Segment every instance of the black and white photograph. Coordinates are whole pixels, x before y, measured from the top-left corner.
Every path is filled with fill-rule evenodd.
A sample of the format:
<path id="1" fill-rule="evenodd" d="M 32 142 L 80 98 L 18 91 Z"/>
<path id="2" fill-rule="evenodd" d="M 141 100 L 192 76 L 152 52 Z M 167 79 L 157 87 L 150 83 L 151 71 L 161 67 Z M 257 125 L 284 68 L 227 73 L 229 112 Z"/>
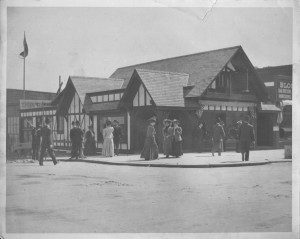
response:
<path id="1" fill-rule="evenodd" d="M 1 199 L 0 238 L 107 238 L 299 238 L 299 150 L 297 146 L 297 115 L 299 87 L 297 81 L 299 70 L 299 25 L 295 19 L 299 9 L 299 1 L 199 1 L 130 1 L 125 2 L 89 1 L 45 1 L 1 1 L 1 162 Z"/>

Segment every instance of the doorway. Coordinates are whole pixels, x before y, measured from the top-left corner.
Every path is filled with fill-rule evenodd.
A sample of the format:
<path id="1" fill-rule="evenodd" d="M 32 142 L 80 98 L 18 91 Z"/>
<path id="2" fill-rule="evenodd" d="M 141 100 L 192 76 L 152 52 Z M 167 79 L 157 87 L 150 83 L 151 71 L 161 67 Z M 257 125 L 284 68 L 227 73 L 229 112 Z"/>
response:
<path id="1" fill-rule="evenodd" d="M 262 114 L 258 114 L 257 121 L 257 145 L 260 146 L 273 146 L 273 127 L 272 114 L 264 113 L 260 113 Z"/>

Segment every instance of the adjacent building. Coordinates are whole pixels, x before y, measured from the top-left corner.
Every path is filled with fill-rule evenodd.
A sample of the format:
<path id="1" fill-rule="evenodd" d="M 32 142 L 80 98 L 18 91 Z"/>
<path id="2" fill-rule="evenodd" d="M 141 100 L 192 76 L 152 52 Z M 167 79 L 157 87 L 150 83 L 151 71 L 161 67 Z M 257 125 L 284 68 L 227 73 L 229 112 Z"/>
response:
<path id="1" fill-rule="evenodd" d="M 282 112 L 278 120 L 280 125 L 280 134 L 281 138 L 291 137 L 292 131 L 292 74 L 293 70 L 292 65 L 285 65 L 281 66 L 278 66 L 259 68 L 256 69 L 260 77 L 264 82 L 268 92 L 271 102 L 275 104 L 281 108 Z"/>
<path id="2" fill-rule="evenodd" d="M 55 98 L 56 94 L 49 92 L 32 91 L 26 90 L 25 92 L 26 100 L 23 99 L 23 90 L 15 89 L 7 89 L 6 92 L 7 99 L 6 112 L 6 130 L 8 138 L 7 137 L 8 148 L 15 144 L 21 141 L 31 141 L 31 136 L 29 128 L 20 122 L 20 110 L 27 108 L 32 108 L 38 106 L 51 105 L 51 101 Z"/>

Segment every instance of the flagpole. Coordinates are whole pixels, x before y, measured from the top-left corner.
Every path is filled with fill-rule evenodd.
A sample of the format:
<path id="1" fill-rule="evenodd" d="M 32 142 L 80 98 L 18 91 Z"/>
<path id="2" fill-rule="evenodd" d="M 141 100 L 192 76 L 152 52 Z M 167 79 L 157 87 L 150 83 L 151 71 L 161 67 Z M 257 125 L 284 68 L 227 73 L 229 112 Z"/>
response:
<path id="1" fill-rule="evenodd" d="M 23 74 L 23 98 L 25 101 L 25 59 L 26 57 L 25 56 L 23 57 L 24 59 Z"/>

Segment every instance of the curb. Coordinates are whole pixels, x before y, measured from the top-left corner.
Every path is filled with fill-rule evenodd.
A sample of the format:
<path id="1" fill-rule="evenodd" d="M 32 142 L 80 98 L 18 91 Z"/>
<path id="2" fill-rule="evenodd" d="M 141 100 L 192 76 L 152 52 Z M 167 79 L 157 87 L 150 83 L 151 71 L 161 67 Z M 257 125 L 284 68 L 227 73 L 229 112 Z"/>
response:
<path id="1" fill-rule="evenodd" d="M 212 164 L 188 165 L 168 164 L 150 164 L 130 163 L 125 163 L 109 162 L 105 161 L 87 160 L 61 160 L 59 161 L 68 162 L 81 162 L 92 163 L 108 165 L 123 166 L 129 166 L 148 167 L 153 167 L 172 168 L 208 168 L 227 167 L 235 167 L 254 166 L 265 165 L 273 163 L 271 161 L 247 163 L 243 163 L 225 164 Z"/>

